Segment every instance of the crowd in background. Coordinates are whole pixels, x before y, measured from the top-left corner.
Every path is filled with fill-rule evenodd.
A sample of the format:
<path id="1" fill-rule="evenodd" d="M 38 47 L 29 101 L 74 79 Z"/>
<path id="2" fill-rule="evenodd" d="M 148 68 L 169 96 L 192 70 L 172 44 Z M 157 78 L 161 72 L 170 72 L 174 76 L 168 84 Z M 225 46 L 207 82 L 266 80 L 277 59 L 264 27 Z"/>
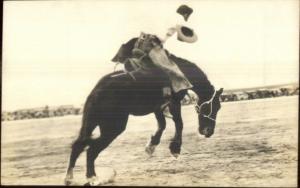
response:
<path id="1" fill-rule="evenodd" d="M 2 112 L 1 116 L 1 120 L 4 121 L 17 120 L 39 118 L 43 118 L 56 117 L 70 115 L 77 115 L 82 114 L 81 109 L 82 111 L 82 107 L 75 107 L 72 105 L 65 105 L 61 106 L 55 107 L 44 106 L 46 107 L 28 109 L 24 109 L 18 110 L 11 112 Z"/>
<path id="2" fill-rule="evenodd" d="M 65 105 L 61 106 L 55 107 L 44 106 L 46 107 L 27 109 L 18 110 L 11 112 L 1 112 L 1 121 L 22 120 L 22 119 L 45 118 L 62 116 L 71 115 L 78 115 L 82 114 L 82 107 L 76 107 L 72 105 Z M 261 98 L 265 98 L 285 96 L 295 95 L 299 95 L 299 86 L 295 87 L 283 87 L 268 89 L 249 90 L 229 91 L 225 91 L 221 96 L 221 101 L 224 102 L 234 101 L 247 100 L 251 100 Z M 197 101 L 197 97 L 195 93 L 190 93 L 181 101 L 182 105 L 186 105 L 193 104 Z"/>

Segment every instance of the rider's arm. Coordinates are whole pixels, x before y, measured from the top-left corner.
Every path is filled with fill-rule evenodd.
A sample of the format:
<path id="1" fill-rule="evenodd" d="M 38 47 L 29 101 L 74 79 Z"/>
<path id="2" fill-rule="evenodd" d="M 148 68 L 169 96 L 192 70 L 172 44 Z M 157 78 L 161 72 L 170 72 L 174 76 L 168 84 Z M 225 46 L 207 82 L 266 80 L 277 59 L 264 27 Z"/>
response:
<path id="1" fill-rule="evenodd" d="M 169 28 L 165 36 L 162 40 L 162 43 L 165 43 L 167 39 L 174 35 L 176 32 L 176 27 L 175 26 L 170 28 Z"/>

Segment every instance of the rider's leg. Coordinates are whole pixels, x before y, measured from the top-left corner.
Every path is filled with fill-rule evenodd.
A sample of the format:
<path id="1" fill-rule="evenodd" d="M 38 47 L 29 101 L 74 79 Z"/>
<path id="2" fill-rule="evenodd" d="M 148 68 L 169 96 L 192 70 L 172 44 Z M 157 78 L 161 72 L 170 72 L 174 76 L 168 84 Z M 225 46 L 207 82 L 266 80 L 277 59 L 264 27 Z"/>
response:
<path id="1" fill-rule="evenodd" d="M 162 87 L 164 88 L 162 89 L 164 101 L 160 108 L 162 109 L 160 110 L 163 110 L 169 105 L 171 98 L 172 93 L 171 88 L 170 86 L 164 86 L 166 87 Z"/>
<path id="2" fill-rule="evenodd" d="M 156 46 L 149 52 L 149 56 L 154 64 L 166 73 L 169 77 L 172 84 L 172 88 L 176 94 L 178 92 L 181 90 L 192 88 L 193 86 L 185 76 L 179 68 L 173 61 L 169 60 L 169 59 L 164 49 L 158 46 Z"/>

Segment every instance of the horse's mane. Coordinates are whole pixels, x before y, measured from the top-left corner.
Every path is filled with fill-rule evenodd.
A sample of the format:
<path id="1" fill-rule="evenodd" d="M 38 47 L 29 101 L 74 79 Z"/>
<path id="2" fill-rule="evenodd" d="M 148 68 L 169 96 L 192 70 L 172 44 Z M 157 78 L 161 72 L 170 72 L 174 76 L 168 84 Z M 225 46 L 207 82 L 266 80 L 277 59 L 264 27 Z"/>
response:
<path id="1" fill-rule="evenodd" d="M 195 64 L 196 63 L 191 62 L 188 60 L 178 57 L 173 54 L 171 54 L 166 50 L 169 55 L 169 58 L 177 64 L 179 68 L 180 68 L 187 78 L 193 82 L 201 83 L 201 86 L 208 85 L 210 86 L 211 84 L 207 76 L 202 69 Z"/>
<path id="2" fill-rule="evenodd" d="M 172 54 L 169 54 L 169 58 L 176 63 L 181 70 L 192 84 L 194 87 L 193 91 L 194 90 L 198 94 L 200 94 L 203 100 L 207 100 L 212 93 L 210 92 L 214 91 L 214 87 L 210 82 L 208 79 L 207 75 L 203 72 L 204 71 L 195 64 L 187 60 L 176 56 Z M 169 53 L 168 50 L 167 53 Z"/>

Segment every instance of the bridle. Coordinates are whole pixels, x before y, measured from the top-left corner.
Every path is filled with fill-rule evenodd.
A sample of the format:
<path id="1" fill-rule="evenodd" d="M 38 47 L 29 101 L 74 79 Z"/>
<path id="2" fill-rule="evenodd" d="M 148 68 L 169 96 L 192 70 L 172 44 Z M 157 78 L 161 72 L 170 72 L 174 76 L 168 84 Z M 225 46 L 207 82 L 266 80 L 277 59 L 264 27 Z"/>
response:
<path id="1" fill-rule="evenodd" d="M 217 120 L 211 117 L 212 113 L 213 105 L 212 107 L 212 102 L 216 94 L 216 90 L 215 90 L 211 98 L 212 99 L 207 100 L 209 101 L 204 102 L 199 106 L 197 102 L 195 105 L 196 112 L 200 115 L 203 115 L 202 116 L 211 120 L 215 122 Z M 206 104 L 210 105 L 210 111 L 208 115 L 202 114 L 201 113 L 201 111 L 202 107 Z"/>

